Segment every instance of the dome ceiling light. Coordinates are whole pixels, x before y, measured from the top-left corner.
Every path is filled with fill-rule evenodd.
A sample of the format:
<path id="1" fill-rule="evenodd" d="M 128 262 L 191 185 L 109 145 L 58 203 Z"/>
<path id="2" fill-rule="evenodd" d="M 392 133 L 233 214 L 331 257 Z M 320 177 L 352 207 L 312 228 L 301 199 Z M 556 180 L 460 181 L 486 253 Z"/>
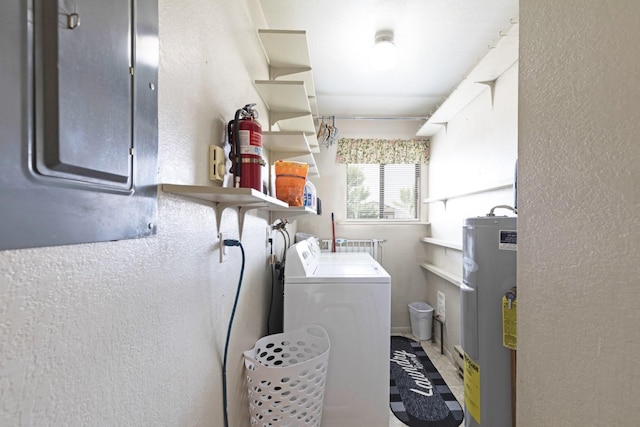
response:
<path id="1" fill-rule="evenodd" d="M 396 47 L 394 43 L 394 33 L 390 30 L 379 30 L 375 36 L 375 43 L 371 50 L 370 60 L 372 68 L 378 70 L 388 70 L 394 68 L 396 64 Z"/>

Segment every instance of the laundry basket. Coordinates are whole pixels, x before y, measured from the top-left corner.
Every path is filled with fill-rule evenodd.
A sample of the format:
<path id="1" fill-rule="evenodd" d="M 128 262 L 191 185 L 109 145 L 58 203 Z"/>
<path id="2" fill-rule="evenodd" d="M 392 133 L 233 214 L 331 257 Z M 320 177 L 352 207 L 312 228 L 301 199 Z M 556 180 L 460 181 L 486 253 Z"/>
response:
<path id="1" fill-rule="evenodd" d="M 330 346 L 328 334 L 321 326 L 309 325 L 293 331 L 266 336 L 258 340 L 253 349 L 243 352 L 247 377 L 251 425 L 262 427 L 277 427 L 320 426 Z"/>

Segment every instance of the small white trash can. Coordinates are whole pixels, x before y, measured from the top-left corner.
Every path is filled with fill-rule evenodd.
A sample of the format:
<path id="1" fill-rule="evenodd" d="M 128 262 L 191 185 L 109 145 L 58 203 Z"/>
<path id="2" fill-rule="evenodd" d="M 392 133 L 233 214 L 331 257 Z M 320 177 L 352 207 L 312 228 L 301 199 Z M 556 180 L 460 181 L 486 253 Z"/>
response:
<path id="1" fill-rule="evenodd" d="M 424 302 L 413 302 L 408 305 L 409 309 L 410 318 L 412 333 L 415 337 L 422 341 L 431 339 L 432 333 L 432 325 L 433 307 Z"/>

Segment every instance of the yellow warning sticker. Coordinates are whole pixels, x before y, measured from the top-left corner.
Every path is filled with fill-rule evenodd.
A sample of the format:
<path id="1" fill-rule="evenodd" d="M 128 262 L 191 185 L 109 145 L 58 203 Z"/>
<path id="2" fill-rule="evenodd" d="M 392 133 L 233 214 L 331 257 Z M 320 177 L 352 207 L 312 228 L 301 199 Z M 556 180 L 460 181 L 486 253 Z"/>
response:
<path id="1" fill-rule="evenodd" d="M 475 362 L 465 353 L 464 356 L 464 403 L 468 412 L 478 424 L 481 424 L 480 388 L 480 366 Z"/>
<path id="2" fill-rule="evenodd" d="M 502 309 L 503 331 L 503 345 L 508 348 L 513 350 L 517 350 L 517 300 L 510 301 L 505 295 L 502 300 Z"/>

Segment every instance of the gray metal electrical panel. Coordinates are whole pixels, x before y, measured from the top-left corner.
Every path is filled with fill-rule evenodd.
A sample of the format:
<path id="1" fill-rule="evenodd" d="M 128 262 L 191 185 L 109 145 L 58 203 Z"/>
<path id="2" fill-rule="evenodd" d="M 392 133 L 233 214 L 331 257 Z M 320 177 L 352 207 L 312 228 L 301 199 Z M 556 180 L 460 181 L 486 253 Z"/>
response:
<path id="1" fill-rule="evenodd" d="M 137 238 L 154 234 L 157 211 L 157 105 L 158 19 L 157 0 L 84 0 L 34 1 L 7 0 L 0 7 L 0 218 L 0 250 Z"/>

